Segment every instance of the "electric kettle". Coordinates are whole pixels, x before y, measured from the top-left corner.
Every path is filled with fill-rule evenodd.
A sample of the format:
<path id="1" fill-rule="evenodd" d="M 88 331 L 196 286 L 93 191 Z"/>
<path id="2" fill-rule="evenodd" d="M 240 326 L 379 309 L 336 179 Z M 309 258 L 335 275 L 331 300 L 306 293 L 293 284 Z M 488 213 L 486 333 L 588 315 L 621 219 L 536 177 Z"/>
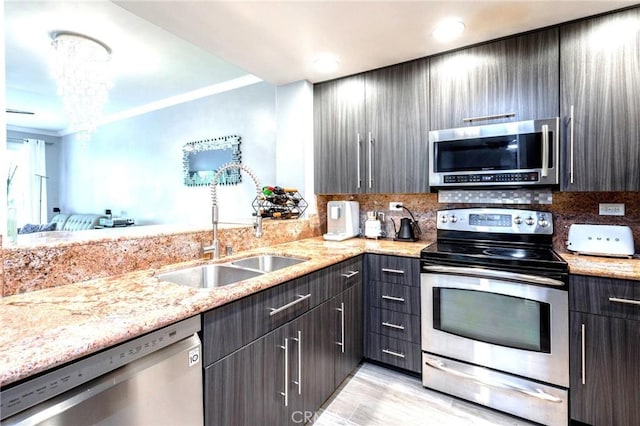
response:
<path id="1" fill-rule="evenodd" d="M 418 240 L 416 236 L 416 231 L 419 235 L 420 229 L 415 221 L 408 218 L 402 218 L 400 221 L 400 227 L 399 232 L 396 228 L 395 221 L 391 218 L 392 224 L 393 222 L 395 236 L 394 241 L 410 241 L 414 242 Z"/>

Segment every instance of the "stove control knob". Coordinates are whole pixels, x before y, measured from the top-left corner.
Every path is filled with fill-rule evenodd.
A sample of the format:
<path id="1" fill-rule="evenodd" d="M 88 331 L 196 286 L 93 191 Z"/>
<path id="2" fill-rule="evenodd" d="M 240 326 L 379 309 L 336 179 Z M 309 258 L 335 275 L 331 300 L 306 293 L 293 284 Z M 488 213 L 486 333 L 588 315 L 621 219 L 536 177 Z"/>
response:
<path id="1" fill-rule="evenodd" d="M 446 215 L 443 215 L 441 218 L 441 222 L 443 223 L 447 223 L 448 221 L 448 219 Z"/>
<path id="2" fill-rule="evenodd" d="M 514 223 L 517 225 L 520 225 L 522 222 L 522 218 L 520 216 L 516 216 L 514 219 Z"/>
<path id="3" fill-rule="evenodd" d="M 541 215 L 539 219 L 538 223 L 540 227 L 545 227 L 549 226 L 549 223 L 545 215 Z"/>
<path id="4" fill-rule="evenodd" d="M 534 225 L 535 223 L 535 221 L 531 216 L 526 219 L 526 224 L 530 226 Z"/>
<path id="5" fill-rule="evenodd" d="M 458 220 L 458 218 L 454 215 L 453 214 L 450 218 L 451 223 L 456 223 Z"/>

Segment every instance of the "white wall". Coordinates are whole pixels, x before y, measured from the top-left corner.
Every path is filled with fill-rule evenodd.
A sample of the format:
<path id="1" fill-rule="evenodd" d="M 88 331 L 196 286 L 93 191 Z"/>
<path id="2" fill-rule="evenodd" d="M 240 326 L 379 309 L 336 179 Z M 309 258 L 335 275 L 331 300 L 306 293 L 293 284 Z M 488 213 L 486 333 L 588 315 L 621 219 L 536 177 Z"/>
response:
<path id="1" fill-rule="evenodd" d="M 314 214 L 316 210 L 313 179 L 313 85 L 305 80 L 277 87 L 277 124 L 276 175 L 276 185 L 284 187 L 297 188 L 309 206 L 305 215 Z"/>
<path id="2" fill-rule="evenodd" d="M 263 185 L 297 186 L 310 204 L 313 193 L 313 182 L 309 185 L 304 175 L 313 168 L 307 156 L 312 149 L 312 85 L 306 81 L 278 87 L 263 82 L 99 127 L 98 131 L 84 147 L 73 135 L 63 137 L 60 156 L 60 188 L 59 207 L 65 212 L 88 213 L 103 213 L 105 209 L 111 209 L 114 215 L 121 215 L 134 218 L 138 224 L 164 223 L 209 224 L 211 219 L 209 187 L 187 187 L 183 185 L 182 164 L 182 147 L 186 142 L 237 134 L 241 137 L 242 163 L 253 169 Z M 251 204 L 255 196 L 255 185 L 244 172 L 242 185 L 217 187 L 221 221 L 249 221 L 253 212 Z"/>

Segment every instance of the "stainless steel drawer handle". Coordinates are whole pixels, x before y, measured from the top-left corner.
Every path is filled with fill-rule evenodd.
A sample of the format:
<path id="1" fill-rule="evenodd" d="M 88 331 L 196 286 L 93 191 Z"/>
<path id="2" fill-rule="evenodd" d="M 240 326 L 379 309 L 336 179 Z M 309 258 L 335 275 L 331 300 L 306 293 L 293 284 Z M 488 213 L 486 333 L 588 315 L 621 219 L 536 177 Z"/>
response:
<path id="1" fill-rule="evenodd" d="M 609 301 L 611 302 L 624 304 L 639 305 L 640 305 L 640 300 L 636 300 L 626 299 L 621 298 L 609 297 Z"/>
<path id="2" fill-rule="evenodd" d="M 405 299 L 403 298 L 391 296 L 386 295 L 382 295 L 382 299 L 383 299 L 400 302 L 405 302 Z"/>
<path id="3" fill-rule="evenodd" d="M 398 325 L 386 322 L 382 322 L 381 325 L 387 327 L 402 330 L 403 330 L 406 328 L 402 325 Z"/>
<path id="4" fill-rule="evenodd" d="M 429 358 L 425 358 L 425 362 L 428 366 L 452 375 L 466 379 L 481 384 L 498 388 L 516 391 L 532 397 L 555 403 L 559 403 L 563 402 L 562 399 L 556 397 L 545 392 L 540 389 L 529 389 L 510 383 L 506 383 L 470 374 L 447 367 L 442 361 Z"/>
<path id="5" fill-rule="evenodd" d="M 348 278 L 352 278 L 352 277 L 357 275 L 361 272 L 359 271 L 349 271 L 346 273 L 341 274 L 341 276 L 348 279 Z"/>
<path id="6" fill-rule="evenodd" d="M 386 354 L 394 356 L 400 358 L 405 358 L 405 355 L 401 353 L 395 352 L 387 349 L 383 349 L 382 352 Z"/>
<path id="7" fill-rule="evenodd" d="M 298 352 L 297 350 L 298 355 L 297 359 L 298 365 L 298 380 L 293 380 L 292 382 L 297 385 L 298 389 L 298 394 L 301 395 L 302 385 L 302 334 L 300 330 L 297 333 L 297 337 L 291 338 L 291 340 L 297 342 Z"/>
<path id="8" fill-rule="evenodd" d="M 492 115 L 473 117 L 467 118 L 463 118 L 463 122 L 467 123 L 477 121 L 483 121 L 499 119 L 506 118 L 511 118 L 516 116 L 516 113 L 512 112 L 508 113 L 505 113 Z"/>
<path id="9" fill-rule="evenodd" d="M 403 270 L 392 269 L 386 268 L 381 268 L 382 272 L 392 273 L 397 274 L 405 274 L 405 271 Z"/>
<path id="10" fill-rule="evenodd" d="M 345 311 L 344 302 L 341 302 L 340 307 L 341 308 L 336 308 L 336 311 L 340 312 L 341 316 L 340 325 L 341 323 L 341 338 L 340 342 L 336 342 L 336 346 L 337 345 L 341 347 L 341 353 L 345 353 Z"/>
<path id="11" fill-rule="evenodd" d="M 306 295 L 298 295 L 298 299 L 297 299 L 278 308 L 270 308 L 270 312 L 269 315 L 272 316 L 277 314 L 303 301 L 311 297 L 311 293 Z"/>

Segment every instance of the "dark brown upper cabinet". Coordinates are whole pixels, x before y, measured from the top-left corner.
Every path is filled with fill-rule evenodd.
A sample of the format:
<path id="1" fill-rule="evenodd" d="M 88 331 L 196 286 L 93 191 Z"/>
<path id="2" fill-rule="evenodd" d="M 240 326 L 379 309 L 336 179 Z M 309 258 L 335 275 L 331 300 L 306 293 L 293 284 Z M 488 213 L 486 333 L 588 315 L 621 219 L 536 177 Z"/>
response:
<path id="1" fill-rule="evenodd" d="M 564 124 L 564 169 L 562 189 L 568 191 L 640 191 L 640 7 L 561 26 L 560 38 L 561 100 L 561 112 Z"/>
<path id="2" fill-rule="evenodd" d="M 555 117 L 559 115 L 559 63 L 558 30 L 555 28 L 531 33 L 459 50 L 430 58 L 430 125 L 432 130 L 461 127 L 474 125 Z M 469 121 L 469 119 L 504 115 L 508 117 Z"/>
<path id="3" fill-rule="evenodd" d="M 314 85 L 315 193 L 415 193 L 428 191 L 428 178 L 425 164 L 428 127 L 427 83 L 428 79 L 428 63 L 426 58 L 372 71 L 350 77 Z"/>

